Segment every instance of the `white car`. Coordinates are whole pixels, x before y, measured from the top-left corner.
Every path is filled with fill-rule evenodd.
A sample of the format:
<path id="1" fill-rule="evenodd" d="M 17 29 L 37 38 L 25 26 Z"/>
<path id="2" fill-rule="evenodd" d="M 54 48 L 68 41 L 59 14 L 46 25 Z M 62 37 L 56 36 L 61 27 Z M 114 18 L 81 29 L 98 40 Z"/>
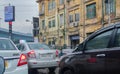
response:
<path id="1" fill-rule="evenodd" d="M 54 72 L 54 71 L 58 65 L 58 52 L 55 50 L 50 49 L 47 45 L 39 43 L 31 42 L 32 43 L 28 42 L 30 43 L 26 42 L 23 42 L 17 45 L 18 49 L 22 51 L 22 53 L 25 53 L 26 54 L 28 59 L 28 63 L 29 73 L 32 73 L 30 74 L 35 73 L 37 72 L 34 72 L 38 69 L 44 68 L 48 68 L 49 70 L 49 72 Z"/>
<path id="2" fill-rule="evenodd" d="M 5 70 L 4 74 L 28 74 L 27 59 L 26 55 L 25 54 L 21 54 L 21 53 L 17 48 L 13 42 L 9 39 L 5 38 L 0 38 L 0 56 L 4 57 L 5 61 Z"/>

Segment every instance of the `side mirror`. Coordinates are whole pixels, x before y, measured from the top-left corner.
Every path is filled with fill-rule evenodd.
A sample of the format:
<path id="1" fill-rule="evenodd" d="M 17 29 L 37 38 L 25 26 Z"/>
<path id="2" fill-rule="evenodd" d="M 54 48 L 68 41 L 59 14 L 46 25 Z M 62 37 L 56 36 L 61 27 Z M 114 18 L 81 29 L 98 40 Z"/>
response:
<path id="1" fill-rule="evenodd" d="M 0 56 L 0 74 L 3 74 L 5 70 L 5 62 L 3 58 L 3 57 Z"/>

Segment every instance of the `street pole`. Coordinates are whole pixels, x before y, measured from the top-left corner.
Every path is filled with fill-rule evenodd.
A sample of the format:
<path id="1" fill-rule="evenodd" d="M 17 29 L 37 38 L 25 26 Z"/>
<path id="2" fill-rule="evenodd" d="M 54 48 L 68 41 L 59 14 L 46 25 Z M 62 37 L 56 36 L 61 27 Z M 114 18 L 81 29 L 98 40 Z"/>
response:
<path id="1" fill-rule="evenodd" d="M 12 22 L 9 22 L 9 39 L 12 39 Z"/>
<path id="2" fill-rule="evenodd" d="M 104 27 L 104 4 L 105 0 L 102 0 L 102 27 Z"/>
<path id="3" fill-rule="evenodd" d="M 83 17 L 84 15 L 83 24 L 83 40 L 85 40 L 85 19 L 86 21 L 85 16 L 86 18 L 85 13 L 85 4 L 84 0 L 82 0 L 83 4 L 82 7 L 83 5 Z"/>
<path id="4" fill-rule="evenodd" d="M 111 22 L 111 2 L 112 1 L 108 0 L 108 5 L 109 13 L 108 24 L 112 23 Z"/>
<path id="5" fill-rule="evenodd" d="M 66 48 L 66 19 L 65 21 L 66 17 L 66 4 L 65 6 L 66 1 L 64 4 L 64 28 L 63 32 L 64 38 L 64 46 L 63 44 L 64 48 Z"/>

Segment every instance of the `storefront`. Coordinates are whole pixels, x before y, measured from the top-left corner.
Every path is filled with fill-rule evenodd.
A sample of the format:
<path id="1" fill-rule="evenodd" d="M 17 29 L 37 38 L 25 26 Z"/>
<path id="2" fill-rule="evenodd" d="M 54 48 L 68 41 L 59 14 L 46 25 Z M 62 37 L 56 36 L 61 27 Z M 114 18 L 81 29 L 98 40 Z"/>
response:
<path id="1" fill-rule="evenodd" d="M 72 35 L 71 37 L 70 35 L 70 39 L 71 47 L 72 49 L 76 47 L 79 43 L 80 39 L 79 41 L 80 37 L 79 35 Z"/>

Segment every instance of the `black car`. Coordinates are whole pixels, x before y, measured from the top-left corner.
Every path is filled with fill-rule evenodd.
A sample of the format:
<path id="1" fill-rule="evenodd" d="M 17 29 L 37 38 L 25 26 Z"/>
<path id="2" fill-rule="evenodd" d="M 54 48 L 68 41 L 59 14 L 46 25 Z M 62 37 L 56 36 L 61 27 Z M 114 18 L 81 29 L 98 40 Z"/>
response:
<path id="1" fill-rule="evenodd" d="M 120 74 L 120 23 L 115 23 L 117 24 L 111 25 L 109 26 L 101 29 L 95 32 L 90 36 L 82 43 L 77 47 L 75 51 L 71 54 L 64 56 L 60 61 L 59 68 L 60 66 L 59 73 L 60 74 Z"/>

